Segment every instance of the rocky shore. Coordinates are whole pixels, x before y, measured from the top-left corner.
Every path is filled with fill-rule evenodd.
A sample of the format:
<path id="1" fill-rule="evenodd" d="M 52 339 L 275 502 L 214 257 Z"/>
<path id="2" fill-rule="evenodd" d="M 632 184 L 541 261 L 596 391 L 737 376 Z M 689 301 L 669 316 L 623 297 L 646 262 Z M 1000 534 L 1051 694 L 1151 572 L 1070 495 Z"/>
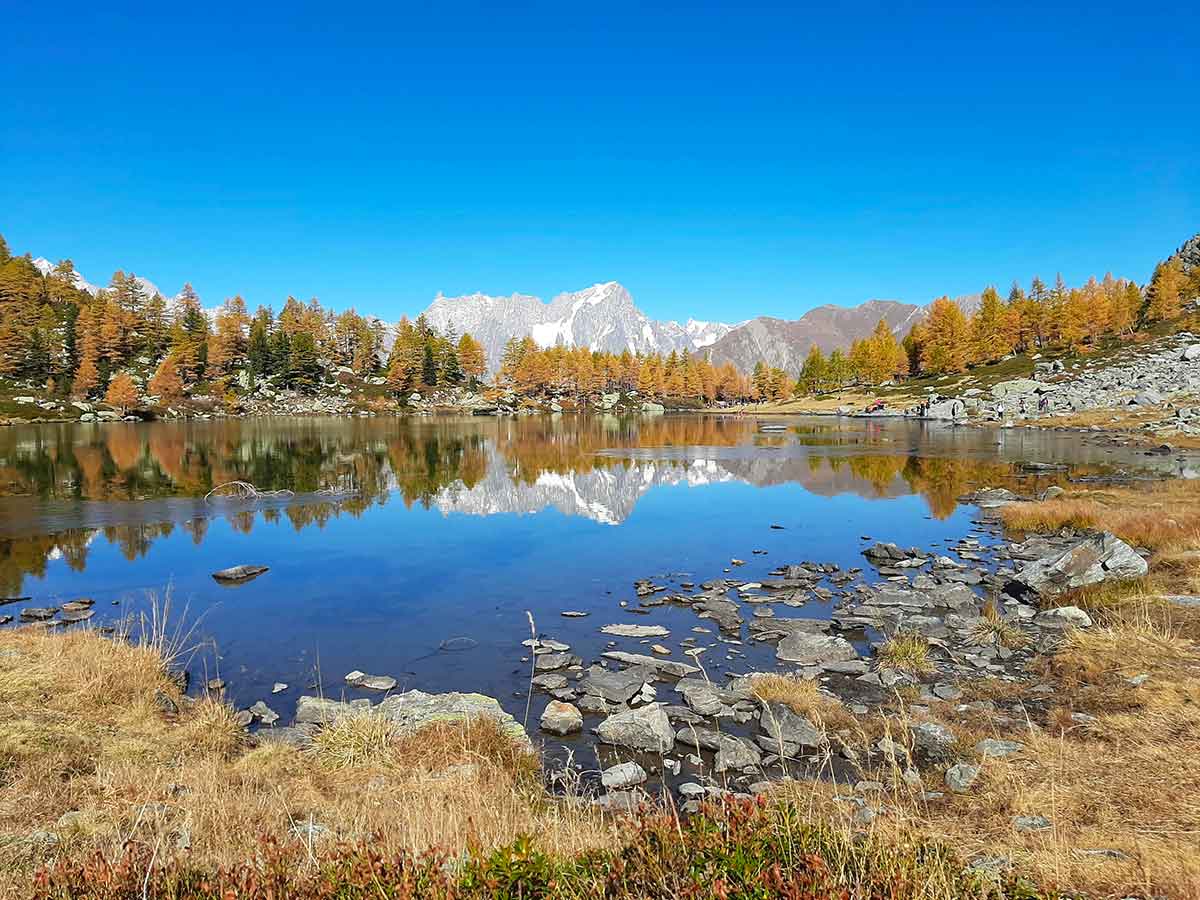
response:
<path id="1" fill-rule="evenodd" d="M 1095 410 L 1157 411 L 1157 416 L 1143 417 L 1139 427 L 1156 431 L 1168 430 L 1185 436 L 1200 435 L 1200 343 L 1195 335 L 1183 332 L 1145 347 L 1133 346 L 1115 358 L 1098 361 L 1042 361 L 1035 356 L 1033 377 L 1003 380 L 987 388 L 971 387 L 954 396 L 944 396 L 931 389 L 926 401 L 901 410 L 885 408 L 852 414 L 871 417 L 902 415 L 908 417 L 947 421 L 1037 422 L 1053 424 L 1053 420 Z"/>

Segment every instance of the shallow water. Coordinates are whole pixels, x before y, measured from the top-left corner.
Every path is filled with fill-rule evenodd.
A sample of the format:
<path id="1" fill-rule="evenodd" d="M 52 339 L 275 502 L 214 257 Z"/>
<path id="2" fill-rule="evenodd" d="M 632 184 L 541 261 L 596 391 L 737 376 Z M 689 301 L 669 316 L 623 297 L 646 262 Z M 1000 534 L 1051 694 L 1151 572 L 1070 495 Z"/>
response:
<path id="1" fill-rule="evenodd" d="M 809 560 L 861 567 L 865 537 L 927 547 L 983 532 L 971 523 L 978 511 L 956 499 L 973 488 L 1000 485 L 1027 492 L 1070 479 L 1124 472 L 1178 474 L 1180 462 L 1049 432 L 957 428 L 912 422 L 794 418 L 784 433 L 762 434 L 753 418 L 682 416 L 650 418 L 576 417 L 393 419 L 280 419 L 30 426 L 0 430 L 0 597 L 30 596 L 32 600 L 0 607 L 1 614 L 86 596 L 96 599 L 95 625 L 147 610 L 149 593 L 170 593 L 173 611 L 189 630 L 189 644 L 208 643 L 192 660 L 193 676 L 224 678 L 235 704 L 265 699 L 288 720 L 301 693 L 380 697 L 344 687 L 341 676 L 353 669 L 396 676 L 404 689 L 481 691 L 497 697 L 520 719 L 525 711 L 527 610 L 541 635 L 567 642 L 588 664 L 609 646 L 646 654 L 650 642 L 600 635 L 601 625 L 622 622 L 666 625 L 674 660 L 687 636 L 712 649 L 703 657 L 711 675 L 775 667 L 772 646 L 718 643 L 716 626 L 683 606 L 659 606 L 639 616 L 632 582 L 646 577 L 671 586 L 723 577 L 757 581 L 777 566 Z M 296 494 L 252 503 L 204 500 L 211 487 L 234 479 Z M 219 586 L 210 573 L 237 564 L 269 565 L 270 572 L 242 586 Z M 829 605 L 810 602 L 800 612 L 780 607 L 779 615 L 829 616 Z M 564 609 L 588 612 L 587 618 L 563 618 Z M 282 695 L 269 694 L 275 681 L 290 685 Z M 534 697 L 533 723 L 547 699 Z"/>

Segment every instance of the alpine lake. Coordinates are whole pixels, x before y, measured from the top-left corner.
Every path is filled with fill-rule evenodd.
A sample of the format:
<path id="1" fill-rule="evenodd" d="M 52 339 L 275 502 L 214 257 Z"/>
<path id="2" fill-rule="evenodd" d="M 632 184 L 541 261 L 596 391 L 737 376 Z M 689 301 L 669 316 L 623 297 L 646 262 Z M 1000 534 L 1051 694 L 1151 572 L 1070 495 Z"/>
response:
<path id="1" fill-rule="evenodd" d="M 0 622 L 20 628 L 25 610 L 54 610 L 43 627 L 117 629 L 134 635 L 157 615 L 181 643 L 193 694 L 216 684 L 239 710 L 263 700 L 288 726 L 302 695 L 377 702 L 386 695 L 345 681 L 352 671 L 395 678 L 391 691 L 478 692 L 498 699 L 555 765 L 568 760 L 590 776 L 621 755 L 595 739 L 605 712 L 585 703 L 583 731 L 562 737 L 539 730 L 541 713 L 553 696 L 579 701 L 591 666 L 620 672 L 629 662 L 603 654 L 628 653 L 694 668 L 719 693 L 741 673 L 798 670 L 778 653 L 779 636 L 762 624 L 796 618 L 827 622 L 870 586 L 917 574 L 883 568 L 862 553 L 879 541 L 917 548 L 976 574 L 956 581 L 983 595 L 991 572 L 1012 563 L 998 521 L 970 498 L 983 488 L 1004 488 L 1026 497 L 1067 482 L 1190 475 L 1182 461 L 1069 433 L 953 426 L 902 420 L 672 414 L 640 417 L 583 416 L 233 419 L 12 426 L 0 432 Z M 673 673 L 643 662 L 649 679 L 626 703 L 661 702 L 696 726 Z M 679 779 L 712 764 L 712 747 L 677 746 L 667 766 Z M 821 677 L 850 703 L 878 688 L 848 671 Z M 868 665 L 878 629 L 834 626 Z M 265 566 L 268 571 L 244 582 L 220 583 L 212 573 L 238 565 Z M 532 687 L 533 633 L 556 658 Z M 212 489 L 234 480 L 255 486 L 256 498 Z M 729 733 L 753 734 L 747 715 L 730 715 Z"/>

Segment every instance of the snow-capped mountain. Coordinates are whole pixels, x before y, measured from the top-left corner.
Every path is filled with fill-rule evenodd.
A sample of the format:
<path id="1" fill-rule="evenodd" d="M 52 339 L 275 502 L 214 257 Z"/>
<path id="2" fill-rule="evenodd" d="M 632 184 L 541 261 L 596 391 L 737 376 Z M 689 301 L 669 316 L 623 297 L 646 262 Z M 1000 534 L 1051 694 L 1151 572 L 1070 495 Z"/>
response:
<path id="1" fill-rule="evenodd" d="M 134 275 L 135 279 L 146 296 L 160 295 L 167 299 L 173 299 L 174 295 L 170 295 L 160 290 L 154 283 L 143 277 Z M 102 288 L 90 282 L 77 270 L 74 273 L 74 286 L 78 289 L 94 295 Z M 45 258 L 39 257 L 32 260 L 34 267 L 44 275 L 49 275 L 55 270 L 56 264 Z"/>
<path id="2" fill-rule="evenodd" d="M 667 353 L 686 350 L 693 352 L 712 345 L 734 327 L 723 323 L 690 320 L 685 324 L 651 319 L 636 307 L 629 292 L 617 282 L 605 282 L 577 292 L 560 294 L 547 303 L 528 295 L 495 296 L 476 294 L 450 298 L 439 295 L 423 313 L 428 321 L 440 330 L 451 328 L 457 333 L 469 332 L 484 345 L 491 368 L 499 367 L 502 349 L 509 338 L 530 336 L 541 346 L 585 347 L 592 350 Z"/>

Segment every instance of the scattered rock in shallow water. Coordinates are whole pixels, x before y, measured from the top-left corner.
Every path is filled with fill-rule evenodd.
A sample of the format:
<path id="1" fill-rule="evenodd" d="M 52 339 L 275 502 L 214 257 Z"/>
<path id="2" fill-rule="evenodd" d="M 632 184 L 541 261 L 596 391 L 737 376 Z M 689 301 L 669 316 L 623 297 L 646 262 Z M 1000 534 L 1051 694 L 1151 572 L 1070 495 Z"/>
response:
<path id="1" fill-rule="evenodd" d="M 280 693 L 288 689 L 288 684 L 280 682 L 273 683 L 272 694 Z"/>
<path id="2" fill-rule="evenodd" d="M 398 685 L 396 680 L 393 676 L 379 675 L 370 675 L 357 670 L 347 673 L 344 679 L 346 683 L 354 687 L 382 691 L 391 691 Z"/>
<path id="3" fill-rule="evenodd" d="M 59 608 L 55 607 L 48 607 L 46 608 L 28 608 L 22 609 L 19 615 L 20 619 L 24 621 L 47 621 L 53 618 L 59 612 Z"/>
<path id="4" fill-rule="evenodd" d="M 550 652 L 536 655 L 535 670 L 541 672 L 548 672 L 574 665 L 578 665 L 581 661 L 578 657 L 565 652 Z"/>
<path id="5" fill-rule="evenodd" d="M 258 700 L 247 711 L 256 719 L 265 725 L 271 725 L 278 721 L 280 716 L 262 701 Z"/>
<path id="6" fill-rule="evenodd" d="M 627 624 L 622 623 L 605 625 L 599 630 L 605 634 L 630 638 L 663 637 L 671 635 L 669 629 L 658 625 L 649 625 Z"/>
<path id="7" fill-rule="evenodd" d="M 237 726 L 243 729 L 248 728 L 252 723 L 254 718 L 252 713 L 248 710 L 240 710 L 234 714 L 234 721 Z"/>
<path id="8" fill-rule="evenodd" d="M 602 742 L 630 749 L 653 753 L 667 753 L 675 744 L 675 734 L 662 704 L 653 703 L 642 707 L 621 711 L 609 716 L 597 727 L 597 735 Z"/>
<path id="9" fill-rule="evenodd" d="M 588 612 L 568 610 L 560 612 L 561 616 L 569 618 L 579 618 L 586 617 L 590 614 Z"/>
<path id="10" fill-rule="evenodd" d="M 945 784 L 952 791 L 956 793 L 965 793 L 972 787 L 978 778 L 980 773 L 979 767 L 966 762 L 960 762 L 947 769 L 945 776 Z"/>
<path id="11" fill-rule="evenodd" d="M 601 776 L 602 785 L 608 790 L 625 790 L 644 783 L 647 778 L 647 773 L 638 763 L 630 761 L 621 763 L 604 770 Z"/>
<path id="12" fill-rule="evenodd" d="M 549 733 L 562 736 L 581 731 L 583 722 L 583 715 L 577 707 L 570 703 L 553 700 L 545 708 L 540 721 L 541 729 Z"/>
<path id="13" fill-rule="evenodd" d="M 602 657 L 633 666 L 643 666 L 677 677 L 683 677 L 700 672 L 699 668 L 682 662 L 662 659 L 651 656 L 612 650 L 602 653 Z"/>
<path id="14" fill-rule="evenodd" d="M 653 673 L 649 670 L 634 668 L 614 672 L 601 666 L 591 666 L 585 672 L 579 683 L 579 689 L 582 694 L 599 698 L 607 703 L 625 704 L 641 691 L 642 686 Z"/>
<path id="15" fill-rule="evenodd" d="M 220 583 L 229 584 L 237 584 L 249 581 L 269 571 L 268 567 L 260 565 L 239 565 L 212 573 L 212 578 Z"/>

